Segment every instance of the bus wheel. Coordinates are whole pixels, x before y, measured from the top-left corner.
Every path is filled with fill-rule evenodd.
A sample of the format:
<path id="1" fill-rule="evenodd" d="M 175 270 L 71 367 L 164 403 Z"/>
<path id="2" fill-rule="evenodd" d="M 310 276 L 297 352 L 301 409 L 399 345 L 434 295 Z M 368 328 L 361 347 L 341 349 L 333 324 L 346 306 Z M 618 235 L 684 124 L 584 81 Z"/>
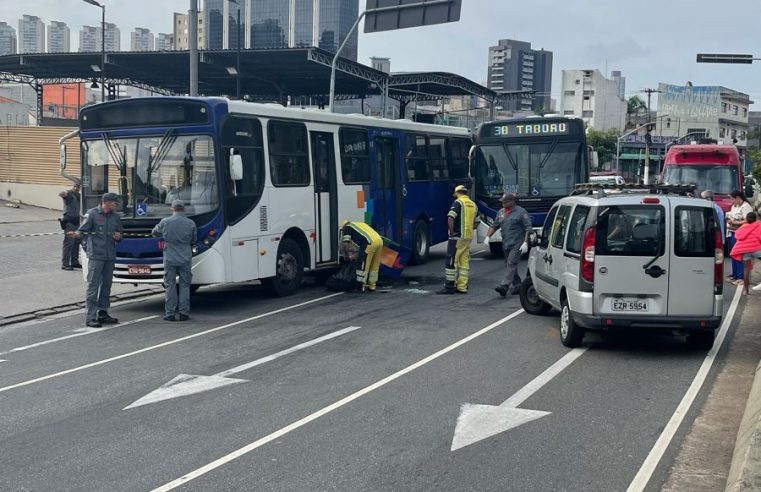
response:
<path id="1" fill-rule="evenodd" d="M 190 286 L 190 294 L 193 295 L 196 293 L 201 286 L 202 285 L 196 284 Z"/>
<path id="2" fill-rule="evenodd" d="M 284 238 L 279 245 L 277 256 L 276 276 L 268 279 L 264 279 L 263 283 L 272 293 L 280 297 L 292 295 L 300 288 L 302 281 L 304 265 L 303 254 L 298 244 L 293 240 L 288 238 Z"/>
<path id="3" fill-rule="evenodd" d="M 430 238 L 428 224 L 423 220 L 418 220 L 414 226 L 413 235 L 413 259 L 414 264 L 419 265 L 426 263 L 428 257 L 430 245 L 429 236 Z"/>
<path id="4" fill-rule="evenodd" d="M 501 241 L 500 243 L 489 243 L 489 245 L 490 251 L 492 256 L 496 258 L 500 258 L 504 256 L 504 253 Z"/>

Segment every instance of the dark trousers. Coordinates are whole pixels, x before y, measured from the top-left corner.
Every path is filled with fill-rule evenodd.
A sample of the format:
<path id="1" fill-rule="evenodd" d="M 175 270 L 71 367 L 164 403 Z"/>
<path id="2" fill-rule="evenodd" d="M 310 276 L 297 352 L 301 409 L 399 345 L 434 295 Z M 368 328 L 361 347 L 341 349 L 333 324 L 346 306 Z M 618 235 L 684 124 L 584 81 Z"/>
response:
<path id="1" fill-rule="evenodd" d="M 88 265 L 86 299 L 86 321 L 96 321 L 98 316 L 98 311 L 103 311 L 107 312 L 110 306 L 110 296 L 113 278 L 114 264 L 114 260 L 94 260 L 90 259 Z"/>
<path id="2" fill-rule="evenodd" d="M 732 257 L 731 261 L 732 271 L 732 275 L 735 279 L 740 280 L 744 280 L 744 266 L 742 261 L 733 259 Z M 736 242 L 735 235 L 733 231 L 730 235 L 728 249 L 731 253 L 731 251 Z"/>
<path id="3" fill-rule="evenodd" d="M 72 267 L 79 264 L 78 256 L 80 243 L 80 240 L 75 237 L 69 237 L 64 234 L 62 249 L 62 266 L 67 267 Z M 64 232 L 76 231 L 79 226 L 79 218 L 75 219 L 63 219 L 66 220 Z"/>
<path id="4" fill-rule="evenodd" d="M 517 244 L 508 250 L 504 250 L 505 268 L 505 274 L 503 278 L 502 285 L 505 287 L 519 287 L 521 284 L 521 280 L 518 274 L 518 267 L 521 256 L 520 248 L 521 244 Z"/>

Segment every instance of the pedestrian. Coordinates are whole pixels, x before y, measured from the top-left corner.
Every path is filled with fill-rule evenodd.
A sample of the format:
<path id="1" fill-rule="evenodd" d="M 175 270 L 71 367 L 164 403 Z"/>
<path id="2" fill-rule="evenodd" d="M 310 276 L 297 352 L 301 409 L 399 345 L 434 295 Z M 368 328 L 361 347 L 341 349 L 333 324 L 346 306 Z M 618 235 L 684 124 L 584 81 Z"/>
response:
<path id="1" fill-rule="evenodd" d="M 726 243 L 725 219 L 725 215 L 722 208 L 715 202 L 715 198 L 713 190 L 706 190 L 701 193 L 702 198 L 712 202 L 715 209 L 717 213 L 719 225 L 721 230 L 722 241 Z"/>
<path id="2" fill-rule="evenodd" d="M 86 326 L 91 327 L 100 327 L 104 324 L 114 324 L 119 322 L 107 313 L 110 306 L 110 297 L 116 254 L 116 243 L 122 240 L 122 225 L 117 210 L 119 196 L 109 192 L 103 195 L 99 206 L 88 210 L 78 230 L 69 234 L 80 239 L 84 236 L 85 251 L 88 259 L 87 286 L 86 295 Z"/>
<path id="3" fill-rule="evenodd" d="M 77 230 L 80 225 L 80 214 L 81 198 L 80 193 L 81 185 L 79 180 L 74 180 L 72 187 L 68 190 L 62 191 L 59 195 L 63 200 L 63 216 L 59 221 L 64 232 L 62 251 L 62 269 L 70 271 L 76 268 L 82 268 L 78 258 L 79 247 L 80 243 L 76 236 L 69 233 Z"/>
<path id="4" fill-rule="evenodd" d="M 190 290 L 192 278 L 192 249 L 197 240 L 197 231 L 196 224 L 184 215 L 185 207 L 184 202 L 180 200 L 174 200 L 171 205 L 173 214 L 161 220 L 152 230 L 153 235 L 163 238 L 163 256 L 165 295 L 165 321 L 176 321 L 175 314 L 179 310 L 179 321 L 185 321 L 189 319 L 190 303 Z M 177 285 L 177 278 L 179 278 L 179 289 Z"/>
<path id="5" fill-rule="evenodd" d="M 726 227 L 729 235 L 728 246 L 730 252 L 735 244 L 735 233 L 738 228 L 744 224 L 748 213 L 752 212 L 753 208 L 742 191 L 736 190 L 730 193 L 732 201 L 732 206 L 730 210 L 726 215 Z M 728 278 L 736 285 L 744 285 L 744 270 L 743 261 L 732 258 L 732 273 Z"/>
<path id="6" fill-rule="evenodd" d="M 447 257 L 445 271 L 445 286 L 436 294 L 468 294 L 470 247 L 476 222 L 476 206 L 467 194 L 467 188 L 463 185 L 456 185 L 454 192 L 455 199 L 451 206 L 447 219 L 448 234 Z"/>
<path id="7" fill-rule="evenodd" d="M 746 217 L 745 223 L 738 228 L 735 232 L 735 244 L 731 250 L 730 255 L 734 261 L 740 261 L 743 265 L 744 269 L 743 276 L 743 286 L 745 295 L 749 293 L 750 274 L 752 269 L 754 259 L 761 258 L 761 223 L 757 220 L 757 216 L 755 212 L 749 212 Z"/>
<path id="8" fill-rule="evenodd" d="M 370 225 L 360 222 L 343 221 L 341 225 L 342 253 L 348 258 L 355 257 L 360 266 L 356 270 L 356 279 L 362 291 L 375 292 L 377 285 L 381 252 L 383 245 L 383 239 Z"/>
<path id="9" fill-rule="evenodd" d="M 516 196 L 512 193 L 506 193 L 501 198 L 503 207 L 499 212 L 487 232 L 484 244 L 488 244 L 491 237 L 497 229 L 501 229 L 502 242 L 505 264 L 505 273 L 502 283 L 494 289 L 504 298 L 508 293 L 512 295 L 519 293 L 521 282 L 517 269 L 521 256 L 528 251 L 528 244 L 529 234 L 532 230 L 530 218 L 526 210 L 516 204 Z"/>

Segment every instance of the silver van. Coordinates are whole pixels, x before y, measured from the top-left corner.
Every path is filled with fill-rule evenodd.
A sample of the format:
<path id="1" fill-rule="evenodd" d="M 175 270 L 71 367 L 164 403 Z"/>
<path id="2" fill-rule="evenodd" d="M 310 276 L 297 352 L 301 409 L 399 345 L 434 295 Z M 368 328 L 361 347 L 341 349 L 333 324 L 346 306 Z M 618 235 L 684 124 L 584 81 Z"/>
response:
<path id="1" fill-rule="evenodd" d="M 600 185 L 577 185 L 577 194 L 558 200 L 548 214 L 543 228 L 529 253 L 528 272 L 520 290 L 521 304 L 528 313 L 542 315 L 554 307 L 560 311 L 560 334 L 563 345 L 574 347 L 581 343 L 586 330 L 657 328 L 687 333 L 689 342 L 701 348 L 710 348 L 722 317 L 723 289 L 723 249 L 718 217 L 711 202 L 686 196 L 686 192 L 695 188 L 663 185 L 621 187 L 614 192 L 602 190 Z"/>

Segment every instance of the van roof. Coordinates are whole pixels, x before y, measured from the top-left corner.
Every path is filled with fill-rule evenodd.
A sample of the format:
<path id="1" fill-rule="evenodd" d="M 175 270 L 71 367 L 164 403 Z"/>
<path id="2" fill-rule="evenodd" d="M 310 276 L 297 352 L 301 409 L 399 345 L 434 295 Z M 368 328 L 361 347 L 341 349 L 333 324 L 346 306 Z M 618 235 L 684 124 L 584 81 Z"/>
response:
<path id="1" fill-rule="evenodd" d="M 675 145 L 669 148 L 666 154 L 664 161 L 664 165 L 685 163 L 696 164 L 702 164 L 694 161 L 700 155 L 700 160 L 710 164 L 713 160 L 720 164 L 739 164 L 739 153 L 736 147 L 732 145 L 697 144 L 695 145 Z"/>

